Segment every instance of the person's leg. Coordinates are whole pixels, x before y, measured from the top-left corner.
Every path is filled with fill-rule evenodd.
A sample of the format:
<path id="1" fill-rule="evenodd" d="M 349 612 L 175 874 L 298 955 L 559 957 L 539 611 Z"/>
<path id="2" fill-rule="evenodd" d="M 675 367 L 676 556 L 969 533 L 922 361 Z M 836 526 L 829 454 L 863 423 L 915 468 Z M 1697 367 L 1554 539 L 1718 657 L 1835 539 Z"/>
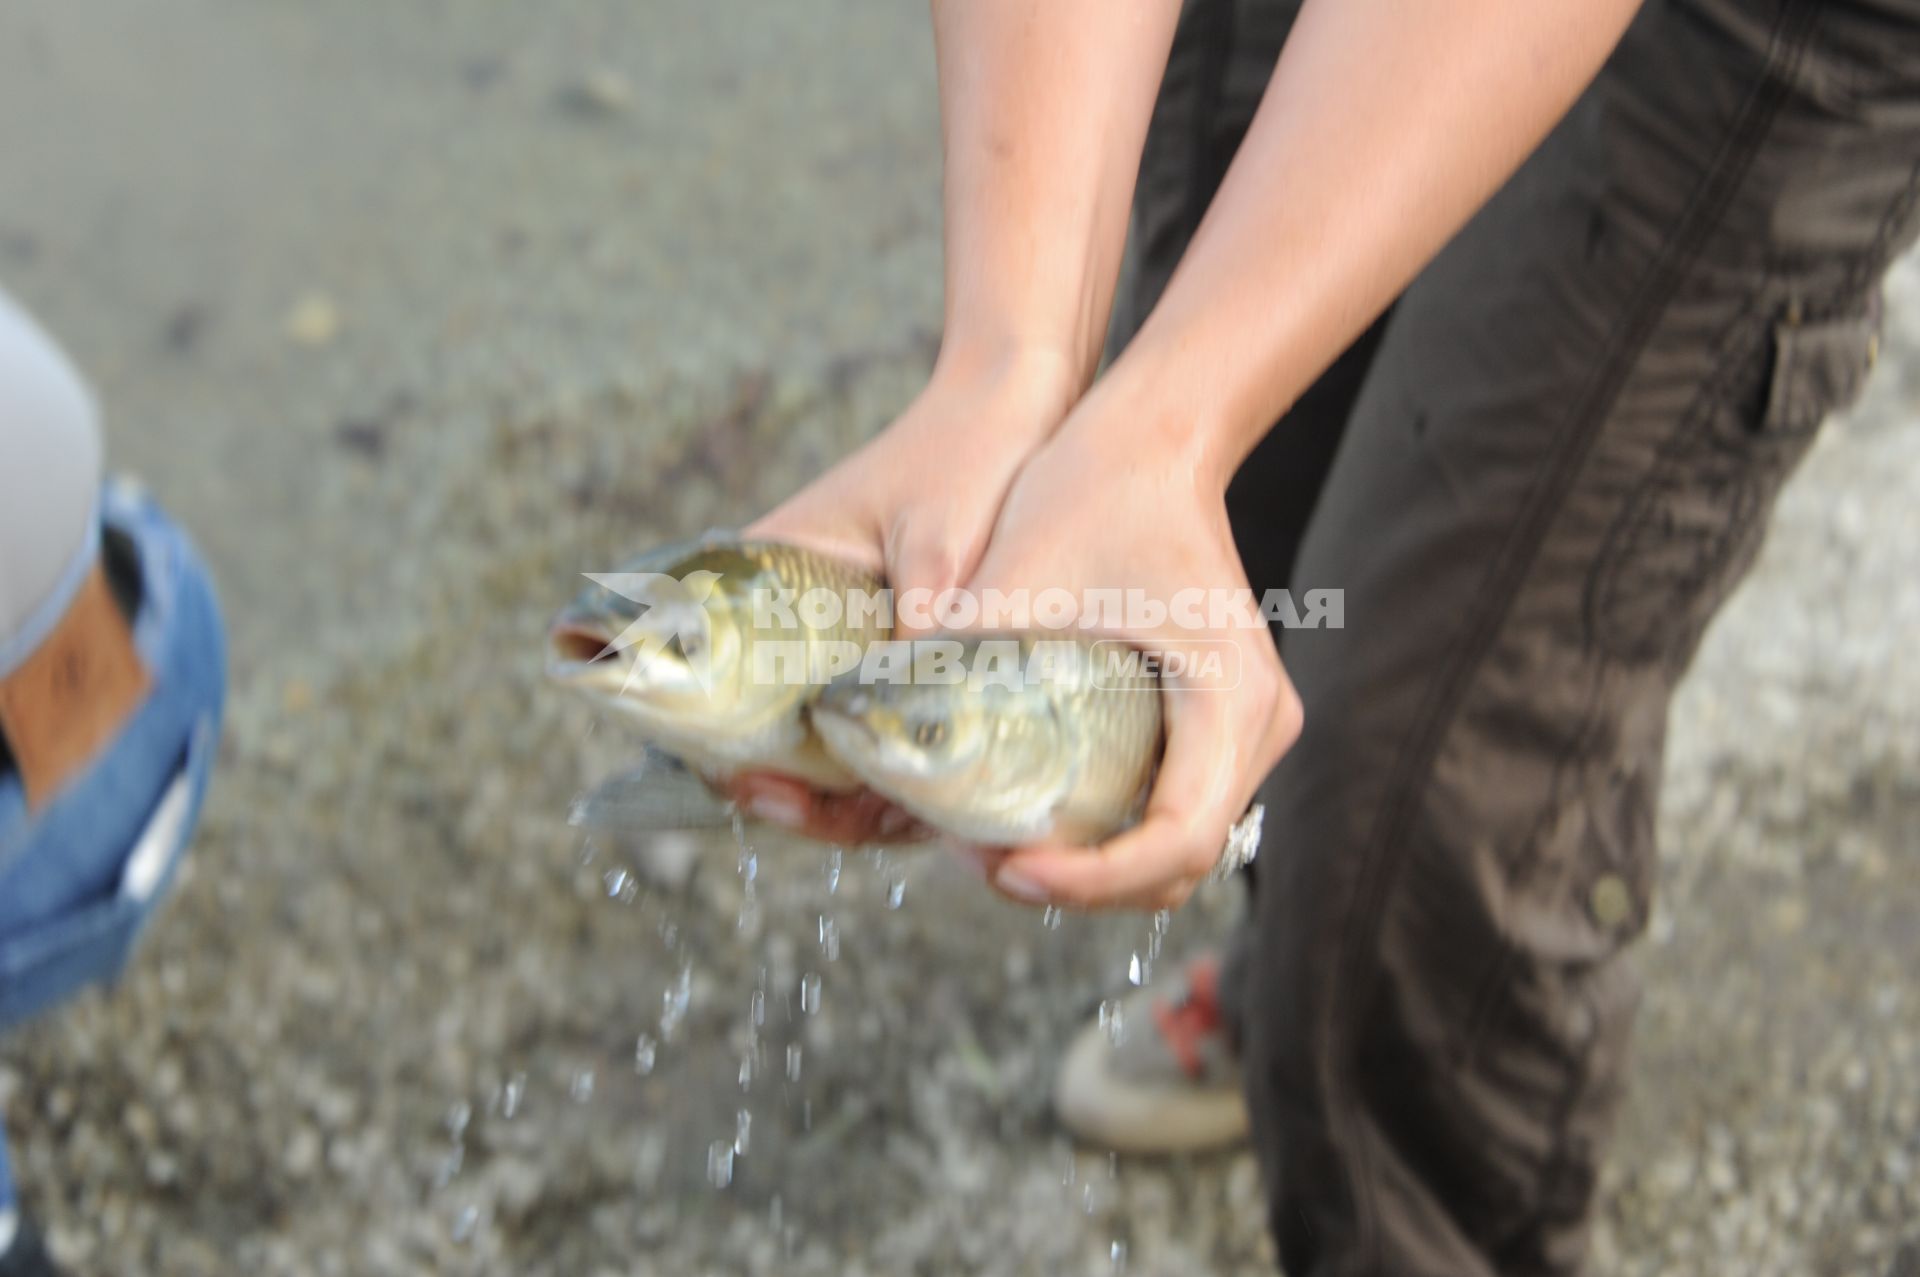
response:
<path id="1" fill-rule="evenodd" d="M 1776 492 L 1828 411 L 1852 397 L 1872 360 L 1879 277 L 1913 235 L 1920 167 L 1920 40 L 1909 23 L 1868 29 L 1861 10 L 1800 0 L 1650 5 L 1572 115 L 1399 302 L 1300 552 L 1301 579 L 1345 589 L 1345 630 L 1289 632 L 1282 653 L 1306 706 L 1305 732 L 1266 787 L 1269 838 L 1258 892 L 1243 1063 L 1276 1240 L 1292 1277 L 1382 1273 L 1569 1274 L 1581 1266 L 1600 1162 L 1619 1097 L 1636 992 L 1630 947 L 1645 925 L 1654 872 L 1653 821 L 1669 696 L 1711 615 L 1751 562 Z"/>
<path id="2" fill-rule="evenodd" d="M 83 988 L 116 977 L 179 861 L 206 787 L 224 694 L 224 636 L 207 575 L 190 543 L 143 494 L 126 485 L 101 486 L 99 433 L 91 399 L 63 356 L 17 308 L 0 296 L 0 1032 Z M 20 1215 L 0 1131 L 0 1277 L 41 1277 L 55 1270 Z"/>
<path id="3" fill-rule="evenodd" d="M 0 678 L 13 673 L 54 627 L 80 589 L 96 557 L 101 460 L 97 411 L 83 383 L 60 351 L 5 293 L 0 291 Z M 21 1229 L 4 1128 L 0 1125 L 0 1257 L 13 1251 Z M 14 769 L 13 749 L 0 731 L 0 774 Z"/>
<path id="4" fill-rule="evenodd" d="M 1072 1133 L 1108 1148 L 1165 1153 L 1220 1146 L 1244 1139 L 1247 1119 L 1233 1047 L 1246 980 L 1250 929 L 1243 925 L 1225 941 L 1224 950 L 1125 1002 L 1123 1034 L 1090 1024 L 1069 1047 L 1055 1078 L 1056 1115 Z M 1145 146 L 1107 353 L 1114 357 L 1144 322 L 1184 253 L 1248 128 L 1300 6 L 1300 0 L 1188 0 L 1183 9 Z M 1294 557 L 1386 322 L 1382 319 L 1352 345 L 1261 442 L 1236 474 L 1228 493 L 1228 514 L 1250 582 L 1258 592 L 1290 586 Z"/>

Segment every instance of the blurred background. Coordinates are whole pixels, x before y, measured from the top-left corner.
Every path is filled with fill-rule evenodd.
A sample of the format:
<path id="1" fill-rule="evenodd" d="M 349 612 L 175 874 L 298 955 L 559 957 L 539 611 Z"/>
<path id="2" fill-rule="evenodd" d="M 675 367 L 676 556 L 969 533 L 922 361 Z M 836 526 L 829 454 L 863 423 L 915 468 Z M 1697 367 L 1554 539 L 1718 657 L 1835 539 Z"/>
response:
<path id="1" fill-rule="evenodd" d="M 11 0 L 0 8 L 0 280 L 68 346 L 106 405 L 111 465 L 141 476 L 198 536 L 220 579 L 236 649 L 226 750 L 190 870 L 128 980 L 0 1043 L 0 1095 L 28 1201 L 81 1274 L 1260 1273 L 1272 1266 L 1249 1155 L 1135 1163 L 1073 1150 L 1049 1122 L 1045 1092 L 1056 1051 L 1139 964 L 1166 963 L 1220 935 L 1238 904 L 1233 886 L 1211 890 L 1156 937 L 1146 919 L 1053 920 L 999 903 L 948 859 L 794 847 L 767 836 L 597 847 L 564 823 L 571 795 L 633 754 L 617 728 L 540 683 L 542 624 L 579 578 L 656 542 L 753 516 L 877 428 L 918 388 L 937 341 L 940 284 L 937 108 L 924 7 L 859 3 L 375 0 Z M 1891 283 L 1885 358 L 1866 401 L 1831 428 L 1785 497 L 1765 560 L 1713 631 L 1676 710 L 1662 828 L 1666 856 L 1631 1098 L 1608 1178 L 1595 1267 L 1612 1273 L 1887 1273 L 1920 1253 L 1920 541 L 1920 277 L 1909 263 Z"/>

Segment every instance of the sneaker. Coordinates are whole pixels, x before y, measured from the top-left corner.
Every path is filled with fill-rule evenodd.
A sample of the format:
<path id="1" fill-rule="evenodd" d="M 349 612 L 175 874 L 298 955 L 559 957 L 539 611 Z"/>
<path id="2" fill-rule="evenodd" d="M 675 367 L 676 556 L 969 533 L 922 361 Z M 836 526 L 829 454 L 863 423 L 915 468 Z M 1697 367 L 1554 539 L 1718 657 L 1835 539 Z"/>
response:
<path id="1" fill-rule="evenodd" d="M 37 1233 L 13 1211 L 0 1211 L 0 1277 L 62 1277 L 62 1271 L 54 1263 Z"/>
<path id="2" fill-rule="evenodd" d="M 1172 998 L 1143 989 L 1121 1003 L 1118 1032 L 1108 1023 L 1091 1024 L 1073 1041 L 1056 1075 L 1053 1102 L 1060 1123 L 1080 1140 L 1116 1151 L 1139 1154 L 1168 1154 L 1216 1149 L 1243 1142 L 1250 1125 L 1240 1085 L 1239 1066 L 1218 1001 L 1219 959 L 1207 958 L 1189 964 Z"/>

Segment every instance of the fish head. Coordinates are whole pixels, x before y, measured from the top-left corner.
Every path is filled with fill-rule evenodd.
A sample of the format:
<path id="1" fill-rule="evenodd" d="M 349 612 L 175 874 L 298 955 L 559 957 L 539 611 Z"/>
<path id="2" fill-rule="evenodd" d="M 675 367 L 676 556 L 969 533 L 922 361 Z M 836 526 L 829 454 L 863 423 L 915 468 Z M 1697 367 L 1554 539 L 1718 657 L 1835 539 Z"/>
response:
<path id="1" fill-rule="evenodd" d="M 832 752 L 872 788 L 940 827 L 986 843 L 1018 842 L 1046 834 L 1054 805 L 1070 785 L 1075 756 L 1069 731 L 1045 689 L 970 678 L 923 680 L 926 664 L 915 661 L 905 676 L 863 679 L 854 671 L 828 685 L 810 709 L 814 728 Z"/>
<path id="2" fill-rule="evenodd" d="M 738 613 L 726 604 L 719 573 L 702 568 L 677 572 L 631 568 L 611 573 L 587 574 L 591 582 L 550 624 L 547 639 L 547 672 L 556 682 L 576 688 L 650 726 L 661 727 L 724 716 L 727 701 L 738 697 L 743 646 Z"/>

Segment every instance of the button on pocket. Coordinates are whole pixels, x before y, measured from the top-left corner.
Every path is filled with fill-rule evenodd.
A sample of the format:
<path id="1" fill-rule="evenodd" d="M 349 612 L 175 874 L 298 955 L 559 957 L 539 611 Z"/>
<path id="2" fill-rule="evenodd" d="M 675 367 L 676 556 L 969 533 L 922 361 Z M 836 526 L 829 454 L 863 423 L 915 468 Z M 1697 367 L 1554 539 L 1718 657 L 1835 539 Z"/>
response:
<path id="1" fill-rule="evenodd" d="M 1878 351 L 1878 315 L 1866 315 L 1811 323 L 1784 322 L 1775 328 L 1773 368 L 1761 434 L 1769 436 L 1812 434 L 1830 413 L 1851 405 L 1862 392 Z"/>

